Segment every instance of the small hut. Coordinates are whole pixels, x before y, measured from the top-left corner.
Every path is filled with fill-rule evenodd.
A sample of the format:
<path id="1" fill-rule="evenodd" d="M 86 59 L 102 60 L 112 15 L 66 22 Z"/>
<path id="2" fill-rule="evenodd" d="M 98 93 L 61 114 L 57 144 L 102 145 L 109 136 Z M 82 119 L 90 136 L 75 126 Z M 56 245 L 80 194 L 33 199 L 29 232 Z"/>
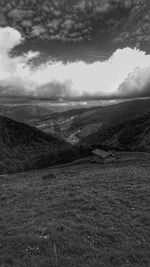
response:
<path id="1" fill-rule="evenodd" d="M 92 151 L 93 159 L 92 157 L 92 162 L 104 164 L 117 162 L 116 161 L 117 156 L 114 154 L 110 152 L 107 152 L 103 150 L 99 149 L 96 149 Z"/>

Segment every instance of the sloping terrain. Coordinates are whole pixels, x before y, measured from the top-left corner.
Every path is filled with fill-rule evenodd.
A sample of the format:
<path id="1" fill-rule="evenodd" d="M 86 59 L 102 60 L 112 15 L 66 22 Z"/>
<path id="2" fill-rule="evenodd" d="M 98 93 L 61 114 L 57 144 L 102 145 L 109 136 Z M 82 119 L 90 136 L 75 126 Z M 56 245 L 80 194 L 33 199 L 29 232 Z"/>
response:
<path id="1" fill-rule="evenodd" d="M 131 119 L 137 116 L 139 116 L 147 112 L 150 112 L 150 99 L 142 99 L 140 100 L 127 101 L 119 104 L 103 107 L 101 107 L 95 110 L 90 110 L 88 111 L 84 114 L 75 118 L 72 124 L 71 129 L 72 130 L 76 129 L 79 127 L 83 128 L 82 127 L 86 125 L 90 127 L 91 124 L 96 123 L 101 123 L 105 125 L 112 125 L 117 124 L 127 119 L 127 118 Z"/>
<path id="2" fill-rule="evenodd" d="M 19 30 L 26 38 L 30 39 L 59 40 L 67 42 L 67 41 L 78 42 L 92 42 L 97 43 L 100 45 L 105 44 L 105 47 L 108 43 L 121 44 L 132 44 L 137 46 L 144 45 L 148 48 L 149 40 L 150 42 L 149 35 L 150 11 L 149 1 L 143 0 L 83 0 L 81 1 L 77 0 L 73 1 L 67 0 L 43 0 L 42 5 L 40 0 L 23 0 L 18 2 L 17 0 L 9 1 L 11 0 L 0 0 L 0 5 L 1 9 L 0 16 L 0 26 L 4 27 L 8 25 L 12 26 Z"/>
<path id="3" fill-rule="evenodd" d="M 31 104 L 18 104 L 16 105 L 0 105 L 0 115 L 3 116 L 22 122 L 29 122 L 33 120 L 35 121 L 40 119 L 44 119 L 44 118 L 54 112 L 48 108 L 41 107 L 37 105 Z"/>
<path id="4" fill-rule="evenodd" d="M 101 147 L 106 149 L 110 149 L 134 151 L 145 151 L 150 152 L 150 99 L 146 100 L 139 100 L 127 102 L 107 107 L 95 107 L 90 109 L 72 110 L 62 113 L 55 113 L 50 116 L 46 120 L 35 123 L 36 127 L 34 127 L 21 123 L 12 120 L 4 117 L 0 117 L 0 143 L 1 147 L 0 162 L 0 171 L 1 173 L 22 171 L 30 169 L 42 168 L 52 165 L 69 162 L 78 159 L 91 155 L 91 150 L 96 147 Z M 69 145 L 70 142 L 74 146 Z"/>
<path id="5" fill-rule="evenodd" d="M 90 108 L 78 108 L 69 110 L 64 112 L 59 112 L 61 113 L 56 112 L 52 114 L 49 116 L 45 117 L 45 119 L 39 120 L 34 123 L 33 121 L 34 126 L 46 132 L 54 132 L 60 134 L 62 133 L 62 135 L 67 133 L 70 134 L 70 129 L 72 126 L 72 124 L 77 117 L 77 119 L 84 114 L 86 114 L 85 115 L 91 111 L 92 112 L 96 110 L 99 110 L 99 107 L 94 107 Z"/>
<path id="6" fill-rule="evenodd" d="M 49 266 L 56 267 L 99 267 L 150 267 L 150 208 L 149 204 L 150 200 L 150 181 L 149 177 L 150 171 L 150 157 L 144 153 L 131 153 L 134 160 L 120 164 L 106 166 L 102 166 L 89 163 L 67 168 L 37 171 L 13 175 L 5 175 L 0 177 L 0 201 L 1 205 L 0 224 L 0 266 L 31 267 L 45 267 Z"/>
<path id="7" fill-rule="evenodd" d="M 150 113 L 146 114 L 131 120 L 128 120 L 114 126 L 101 129 L 95 133 L 93 133 L 83 140 L 82 139 L 82 143 L 87 145 L 88 146 L 92 146 L 96 147 L 97 146 L 114 149 L 120 150 L 137 151 L 145 151 L 150 152 Z"/>
<path id="8" fill-rule="evenodd" d="M 69 142 L 74 143 L 74 140 L 81 140 L 89 135 L 94 133 L 100 130 L 104 127 L 111 127 L 120 123 L 128 119 L 133 119 L 138 116 L 143 116 L 141 115 L 150 112 L 150 99 L 140 99 L 142 100 L 137 100 L 122 102 L 123 103 L 108 106 L 104 106 L 82 109 L 70 110 L 65 112 L 59 113 L 54 113 L 43 120 L 35 121 L 34 126 L 43 131 L 56 134 L 62 137 L 67 139 Z"/>
<path id="9" fill-rule="evenodd" d="M 10 119 L 4 117 L 0 117 L 0 145 L 1 149 L 0 158 L 0 173 L 14 172 L 21 171 L 34 168 L 38 168 L 46 166 L 50 166 L 55 159 L 55 154 L 59 149 L 63 149 L 67 147 L 66 143 L 53 135 L 49 135 L 35 128 L 25 124 L 14 121 Z"/>

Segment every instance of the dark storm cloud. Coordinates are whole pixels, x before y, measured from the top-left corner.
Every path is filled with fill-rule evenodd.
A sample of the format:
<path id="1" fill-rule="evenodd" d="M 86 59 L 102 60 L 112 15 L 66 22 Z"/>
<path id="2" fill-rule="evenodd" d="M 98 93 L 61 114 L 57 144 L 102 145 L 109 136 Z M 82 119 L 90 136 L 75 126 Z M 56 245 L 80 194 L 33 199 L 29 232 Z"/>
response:
<path id="1" fill-rule="evenodd" d="M 54 0 L 52 1 L 42 0 L 42 5 L 40 0 L 20 0 L 22 1 L 14 0 L 1 0 L 0 3 L 1 7 L 0 16 L 0 26 L 5 26 L 12 25 L 18 30 L 27 38 L 37 38 L 53 40 L 72 41 L 77 42 L 81 42 L 84 40 L 91 40 L 94 28 L 97 22 L 100 28 L 99 22 L 99 18 L 104 16 L 104 24 L 106 19 L 104 14 L 114 11 L 118 9 L 128 9 L 133 3 L 136 4 L 140 1 L 126 0 L 82 0 L 78 1 L 78 0 L 73 1 L 67 0 Z M 112 18 L 107 15 L 107 22 L 109 25 L 109 18 L 111 23 L 117 18 Z"/>

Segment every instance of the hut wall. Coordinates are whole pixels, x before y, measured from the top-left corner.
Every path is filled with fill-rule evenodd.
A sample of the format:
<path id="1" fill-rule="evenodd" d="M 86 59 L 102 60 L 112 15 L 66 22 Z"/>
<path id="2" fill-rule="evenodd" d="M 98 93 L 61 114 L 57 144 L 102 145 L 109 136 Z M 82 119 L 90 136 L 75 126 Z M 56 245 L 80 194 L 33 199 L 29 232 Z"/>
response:
<path id="1" fill-rule="evenodd" d="M 105 163 L 113 163 L 117 160 L 115 159 L 117 158 L 110 156 L 106 158 L 105 159 Z"/>
<path id="2" fill-rule="evenodd" d="M 93 160 L 97 163 L 99 163 L 104 164 L 105 162 L 105 160 L 104 159 L 99 157 L 99 156 L 94 155 L 93 158 Z"/>

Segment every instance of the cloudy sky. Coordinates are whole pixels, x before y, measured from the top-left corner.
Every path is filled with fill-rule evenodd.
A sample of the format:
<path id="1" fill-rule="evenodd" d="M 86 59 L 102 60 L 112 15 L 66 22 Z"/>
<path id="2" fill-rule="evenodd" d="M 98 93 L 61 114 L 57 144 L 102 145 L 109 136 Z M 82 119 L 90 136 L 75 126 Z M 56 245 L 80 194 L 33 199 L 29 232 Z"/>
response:
<path id="1" fill-rule="evenodd" d="M 83 61 L 69 62 L 65 63 L 61 61 L 48 60 L 47 62 L 41 63 L 36 66 L 32 64 L 33 59 L 40 57 L 40 51 L 29 51 L 25 54 L 13 57 L 10 53 L 12 49 L 23 41 L 23 39 L 19 31 L 9 27 L 2 27 L 0 30 L 0 97 L 14 97 L 21 96 L 38 99 L 74 100 L 93 99 L 129 98 L 150 96 L 149 84 L 150 86 L 150 55 L 146 55 L 145 52 L 136 49 L 126 48 L 116 50 L 110 58 L 104 61 L 95 60 L 95 62 L 89 64 Z"/>
<path id="2" fill-rule="evenodd" d="M 108 22 L 108 18 L 107 14 L 112 12 L 112 10 L 118 11 L 120 12 L 121 8 L 126 12 L 130 8 L 132 4 L 133 0 L 89 0 L 43 0 L 41 5 L 41 0 L 1 0 L 0 3 L 1 7 L 0 14 L 0 25 L 4 26 L 13 25 L 25 36 L 29 38 L 33 38 L 35 37 L 52 40 L 59 40 L 68 41 L 70 40 L 79 42 L 83 40 L 90 40 L 94 38 L 93 33 L 93 28 L 95 28 L 95 19 L 99 24 L 99 18 L 107 16 L 107 23 L 105 17 L 103 25 L 108 23 L 109 24 L 112 22 Z M 141 0 L 137 0 L 138 3 Z"/>

